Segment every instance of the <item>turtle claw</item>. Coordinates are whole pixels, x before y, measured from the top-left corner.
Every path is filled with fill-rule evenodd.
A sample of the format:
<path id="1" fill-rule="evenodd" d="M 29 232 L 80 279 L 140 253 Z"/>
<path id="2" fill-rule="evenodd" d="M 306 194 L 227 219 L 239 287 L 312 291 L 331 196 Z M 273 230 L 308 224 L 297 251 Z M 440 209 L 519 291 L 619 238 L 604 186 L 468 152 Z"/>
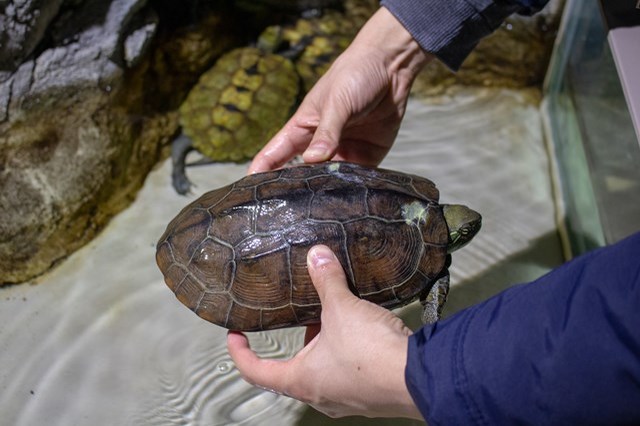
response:
<path id="1" fill-rule="evenodd" d="M 182 195 L 186 195 L 191 193 L 192 184 L 189 180 L 184 173 L 175 173 L 175 169 L 173 174 L 172 172 L 172 185 L 178 194 Z"/>

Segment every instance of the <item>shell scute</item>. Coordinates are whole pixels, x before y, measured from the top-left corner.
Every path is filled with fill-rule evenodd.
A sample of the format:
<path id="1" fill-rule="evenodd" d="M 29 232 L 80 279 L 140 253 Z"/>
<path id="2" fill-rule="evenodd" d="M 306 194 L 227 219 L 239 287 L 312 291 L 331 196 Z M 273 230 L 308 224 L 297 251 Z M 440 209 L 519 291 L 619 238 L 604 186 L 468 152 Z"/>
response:
<path id="1" fill-rule="evenodd" d="M 347 181 L 337 181 L 333 176 L 321 176 L 309 180 L 309 185 L 314 194 L 310 209 L 310 217 L 319 220 L 331 220 L 344 221 L 363 217 L 368 215 L 367 202 L 367 187 L 362 184 L 353 184 Z"/>
<path id="2" fill-rule="evenodd" d="M 277 180 L 285 173 L 281 170 L 272 171 L 255 174 L 248 175 L 233 184 L 233 188 L 247 188 L 254 187 L 258 185 Z"/>
<path id="3" fill-rule="evenodd" d="M 226 324 L 230 307 L 232 303 L 231 297 L 226 293 L 221 293 L 205 292 L 194 311 L 200 317 L 210 322 L 217 324 Z"/>
<path id="4" fill-rule="evenodd" d="M 238 207 L 236 208 L 231 208 L 221 212 L 216 212 L 211 226 L 208 232 L 209 235 L 219 241 L 223 241 L 231 247 L 235 247 L 242 241 L 253 236 L 253 223 L 254 209 L 246 207 Z"/>
<path id="5" fill-rule="evenodd" d="M 349 256 L 352 261 L 353 278 L 357 285 L 358 293 L 361 298 L 379 292 L 397 284 L 406 282 L 416 271 L 418 262 L 422 253 L 421 237 L 416 227 L 402 223 L 388 223 L 375 218 L 367 218 L 345 224 Z M 418 286 L 416 293 L 421 290 Z"/>
<path id="6" fill-rule="evenodd" d="M 313 196 L 313 192 L 308 187 L 304 181 L 293 181 L 287 182 L 283 181 L 281 184 L 289 190 L 273 194 L 273 184 L 267 184 L 256 186 L 256 197 L 260 200 L 257 207 L 256 224 L 255 228 L 257 233 L 268 232 L 276 227 L 282 228 L 286 228 L 302 221 L 309 217 L 309 205 Z"/>
<path id="7" fill-rule="evenodd" d="M 293 306 L 289 305 L 278 308 L 272 309 L 262 309 L 260 323 L 263 324 L 269 324 L 273 328 L 279 328 L 288 326 L 289 321 L 288 318 L 296 318 L 296 312 Z"/>
<path id="8" fill-rule="evenodd" d="M 208 210 L 215 206 L 222 201 L 233 191 L 233 187 L 230 185 L 206 193 L 196 200 L 189 206 L 192 208 L 196 208 Z"/>
<path id="9" fill-rule="evenodd" d="M 228 312 L 224 324 L 219 324 L 233 330 L 237 330 L 260 329 L 262 325 L 261 320 L 261 311 L 250 307 L 244 306 L 234 301 L 232 301 L 227 311 Z"/>
<path id="10" fill-rule="evenodd" d="M 179 301 L 192 310 L 196 309 L 204 293 L 204 286 L 191 275 L 187 273 L 184 277 L 178 284 L 175 290 L 175 294 Z"/>
<path id="11" fill-rule="evenodd" d="M 165 277 L 165 282 L 170 289 L 175 293 L 183 282 L 183 281 L 188 274 L 188 272 L 185 268 L 178 264 L 170 262 L 165 268 L 161 267 Z M 163 254 L 159 253 L 158 257 L 162 258 Z"/>
<path id="12" fill-rule="evenodd" d="M 437 202 L 439 196 L 439 192 L 433 182 L 429 180 L 422 178 L 414 177 L 411 181 L 411 185 L 415 190 L 419 194 L 425 199 L 433 200 Z"/>
<path id="13" fill-rule="evenodd" d="M 392 188 L 369 188 L 367 200 L 367 208 L 370 215 L 394 221 L 400 221 L 404 219 L 403 214 L 403 206 L 415 201 L 415 197 L 411 197 Z"/>
<path id="14" fill-rule="evenodd" d="M 171 248 L 171 254 L 174 261 L 184 266 L 188 265 L 192 257 L 205 237 L 203 230 L 208 229 L 212 222 L 212 218 L 206 210 L 198 209 L 191 209 L 187 210 L 183 210 L 176 218 L 175 226 L 170 233 L 168 232 L 164 234 L 162 240 L 166 240 Z M 178 246 L 179 250 L 174 249 Z"/>
<path id="15" fill-rule="evenodd" d="M 246 210 L 250 211 L 254 209 L 256 201 L 255 188 L 251 186 L 246 188 L 236 187 L 226 193 L 223 198 L 217 201 L 212 199 L 211 201 L 211 205 L 208 210 L 212 216 L 218 216 L 222 214 L 228 214 L 235 211 L 242 210 Z"/>
<path id="16" fill-rule="evenodd" d="M 227 245 L 207 237 L 197 248 L 193 254 L 187 266 L 192 275 L 201 283 L 205 283 L 206 289 L 216 291 L 223 291 L 230 287 L 234 278 L 233 273 L 233 268 L 230 262 L 234 259 L 233 249 Z"/>
<path id="17" fill-rule="evenodd" d="M 443 250 L 443 246 L 429 244 L 425 244 L 423 253 L 419 260 L 418 271 L 429 280 L 435 280 L 445 266 L 446 258 L 439 255 Z"/>

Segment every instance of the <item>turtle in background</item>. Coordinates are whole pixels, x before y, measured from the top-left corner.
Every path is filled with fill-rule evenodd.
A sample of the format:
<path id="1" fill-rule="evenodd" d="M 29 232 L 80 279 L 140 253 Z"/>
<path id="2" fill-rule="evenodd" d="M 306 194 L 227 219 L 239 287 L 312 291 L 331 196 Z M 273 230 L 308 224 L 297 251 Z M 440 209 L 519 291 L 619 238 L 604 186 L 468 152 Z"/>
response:
<path id="1" fill-rule="evenodd" d="M 244 47 L 235 49 L 220 57 L 213 67 L 204 73 L 189 93 L 179 109 L 179 116 L 182 133 L 172 143 L 172 183 L 178 193 L 186 194 L 192 185 L 186 176 L 185 163 L 188 152 L 195 149 L 212 161 L 226 161 L 241 162 L 252 158 L 261 148 L 285 123 L 295 108 L 300 90 L 299 78 L 291 57 L 300 53 L 298 48 L 276 53 L 280 45 L 282 27 L 270 26 L 262 33 L 255 47 Z"/>
<path id="2" fill-rule="evenodd" d="M 322 14 L 310 17 L 302 17 L 296 20 L 294 24 L 283 27 L 282 40 L 293 46 L 305 46 L 294 60 L 296 69 L 302 80 L 304 92 L 308 92 L 322 75 L 327 71 L 331 64 L 349 45 L 359 30 L 379 6 L 376 0 L 346 0 L 343 5 L 343 10 L 324 10 Z"/>
<path id="3" fill-rule="evenodd" d="M 343 13 L 334 10 L 324 11 L 322 16 L 311 18 L 300 18 L 293 25 L 283 28 L 282 38 L 291 45 L 304 45 L 304 48 L 294 62 L 296 69 L 302 80 L 304 92 L 308 92 L 319 78 L 326 72 L 333 61 L 348 46 L 355 35 L 352 29 L 348 28 L 347 20 Z"/>
<path id="4" fill-rule="evenodd" d="M 178 193 L 186 194 L 191 186 L 185 171 L 186 154 L 194 148 L 209 159 L 199 162 L 222 161 L 240 162 L 250 160 L 284 124 L 294 111 L 299 101 L 329 67 L 332 62 L 349 44 L 359 29 L 378 7 L 377 0 L 345 0 L 342 11 L 326 9 L 316 14 L 304 14 L 290 25 L 275 25 L 268 27 L 260 36 L 255 47 L 238 48 L 222 56 L 213 67 L 202 75 L 179 109 L 182 133 L 172 144 L 172 158 L 173 162 L 172 183 Z"/>

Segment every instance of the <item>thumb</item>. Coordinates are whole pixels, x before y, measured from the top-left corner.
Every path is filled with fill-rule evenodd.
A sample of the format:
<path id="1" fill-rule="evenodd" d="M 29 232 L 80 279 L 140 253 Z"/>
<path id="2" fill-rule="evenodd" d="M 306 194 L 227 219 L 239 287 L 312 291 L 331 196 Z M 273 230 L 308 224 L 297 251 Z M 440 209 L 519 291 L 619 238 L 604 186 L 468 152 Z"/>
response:
<path id="1" fill-rule="evenodd" d="M 337 102 L 327 102 L 322 111 L 320 120 L 311 140 L 308 147 L 303 154 L 303 160 L 308 163 L 320 162 L 329 160 L 334 157 L 337 151 L 342 132 L 345 125 L 349 118 L 349 113 L 341 103 Z"/>
<path id="2" fill-rule="evenodd" d="M 343 268 L 335 255 L 328 246 L 318 245 L 310 249 L 307 256 L 307 263 L 310 276 L 322 303 L 324 309 L 333 303 L 327 303 L 338 298 L 355 297 L 348 288 L 347 281 Z"/>
<path id="3" fill-rule="evenodd" d="M 291 361 L 285 361 L 269 359 L 262 359 L 250 348 L 248 340 L 245 335 L 240 332 L 234 331 L 229 331 L 227 337 L 227 345 L 229 354 L 244 379 L 251 384 L 276 393 L 284 393 L 286 389 L 286 383 L 287 373 L 291 367 Z"/>

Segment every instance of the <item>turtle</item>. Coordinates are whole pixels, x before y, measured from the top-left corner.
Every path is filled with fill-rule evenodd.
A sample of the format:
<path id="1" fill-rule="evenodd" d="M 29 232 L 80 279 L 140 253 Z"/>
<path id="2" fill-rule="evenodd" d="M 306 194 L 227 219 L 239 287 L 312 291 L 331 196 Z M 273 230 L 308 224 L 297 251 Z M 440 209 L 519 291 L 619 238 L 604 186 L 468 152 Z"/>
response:
<path id="1" fill-rule="evenodd" d="M 185 173 L 186 154 L 194 148 L 211 161 L 226 161 L 241 162 L 252 158 L 267 141 L 282 127 L 297 105 L 300 91 L 300 80 L 290 56 L 300 53 L 300 48 L 275 53 L 280 41 L 281 27 L 275 25 L 267 28 L 261 35 L 256 45 L 233 49 L 219 58 L 211 69 L 202 74 L 179 108 L 179 119 L 182 131 L 172 144 L 172 183 L 178 193 L 187 194 L 191 185 Z"/>
<path id="2" fill-rule="evenodd" d="M 428 323 L 438 319 L 448 291 L 451 253 L 467 244 L 481 228 L 481 215 L 466 206 L 439 204 L 439 192 L 434 183 L 426 178 L 397 171 L 342 162 L 327 162 L 315 164 L 306 164 L 249 175 L 229 185 L 206 193 L 185 207 L 169 224 L 157 244 L 156 261 L 167 285 L 182 303 L 206 320 L 231 330 L 254 331 L 309 325 L 320 321 L 321 304 L 307 271 L 306 252 L 315 244 L 325 244 L 333 250 L 345 271 L 350 290 L 357 296 L 389 309 L 405 305 L 419 298 L 423 306 L 423 322 Z"/>
<path id="3" fill-rule="evenodd" d="M 302 80 L 304 92 L 308 92 L 322 75 L 326 72 L 332 63 L 348 46 L 366 21 L 379 6 L 376 1 L 368 0 L 346 0 L 342 11 L 334 10 L 326 10 L 319 16 L 304 16 L 296 20 L 293 25 L 283 26 L 282 40 L 292 46 L 301 46 L 300 53 L 293 59 L 296 69 Z"/>

